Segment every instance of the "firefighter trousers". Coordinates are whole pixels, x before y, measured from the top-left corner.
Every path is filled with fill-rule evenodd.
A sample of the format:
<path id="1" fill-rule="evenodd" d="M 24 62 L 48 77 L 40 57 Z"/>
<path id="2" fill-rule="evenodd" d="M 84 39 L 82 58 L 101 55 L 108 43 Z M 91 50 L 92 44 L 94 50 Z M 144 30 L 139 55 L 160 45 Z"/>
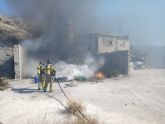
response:
<path id="1" fill-rule="evenodd" d="M 48 91 L 47 90 L 48 84 L 50 85 L 50 92 L 54 91 L 53 90 L 53 77 L 50 75 L 46 75 L 45 83 L 44 92 Z"/>
<path id="2" fill-rule="evenodd" d="M 39 78 L 40 82 L 39 80 L 38 86 L 38 90 L 44 89 L 45 81 L 44 75 L 40 75 Z"/>

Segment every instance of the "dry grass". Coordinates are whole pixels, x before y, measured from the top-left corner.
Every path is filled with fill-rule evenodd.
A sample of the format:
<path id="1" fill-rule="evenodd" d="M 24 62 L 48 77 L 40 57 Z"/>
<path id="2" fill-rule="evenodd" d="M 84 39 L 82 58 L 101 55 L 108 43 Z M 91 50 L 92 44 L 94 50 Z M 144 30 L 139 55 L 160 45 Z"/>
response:
<path id="1" fill-rule="evenodd" d="M 1 91 L 6 90 L 9 86 L 8 82 L 2 77 L 0 79 L 0 89 Z"/>
<path id="2" fill-rule="evenodd" d="M 74 101 L 68 101 L 67 104 L 68 111 L 70 114 L 74 114 L 76 118 L 72 121 L 72 124 L 99 124 L 98 120 L 94 118 L 88 117 L 86 115 L 85 116 L 83 112 L 85 111 L 85 106 L 81 103 Z M 82 113 L 84 115 L 82 118 Z"/>
<path id="3" fill-rule="evenodd" d="M 81 113 L 85 110 L 85 106 L 81 103 L 74 101 L 68 101 L 67 104 L 67 108 L 69 113 L 74 114 L 78 114 L 80 111 Z"/>
<path id="4" fill-rule="evenodd" d="M 98 120 L 95 118 L 89 118 L 91 117 L 83 118 L 77 117 L 73 123 L 74 124 L 99 124 Z"/>

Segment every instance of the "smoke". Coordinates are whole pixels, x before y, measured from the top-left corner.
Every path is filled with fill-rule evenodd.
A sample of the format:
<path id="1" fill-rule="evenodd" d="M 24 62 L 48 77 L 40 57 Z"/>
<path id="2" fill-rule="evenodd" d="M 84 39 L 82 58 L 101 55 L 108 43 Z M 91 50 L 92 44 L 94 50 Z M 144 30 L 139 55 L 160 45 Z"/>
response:
<path id="1" fill-rule="evenodd" d="M 26 1 L 20 0 L 7 0 L 8 3 L 14 10 L 18 15 L 26 19 L 31 21 L 34 24 L 33 29 L 36 33 L 36 29 L 41 35 L 37 39 L 33 40 L 33 44 L 29 50 L 29 55 L 35 58 L 42 59 L 42 57 L 46 58 L 52 57 L 54 60 L 59 61 L 68 61 L 68 60 L 82 56 L 82 52 L 83 46 L 81 46 L 80 41 L 82 40 L 82 36 L 83 36 L 94 31 L 95 23 L 94 14 L 96 7 L 99 2 L 96 0 L 47 0 L 49 1 L 43 0 L 30 0 Z M 34 43 L 37 42 L 39 43 Z M 36 45 L 39 44 L 41 45 Z"/>
<path id="2" fill-rule="evenodd" d="M 55 68 L 57 73 L 56 72 L 56 76 L 57 78 L 61 77 L 65 77 L 69 80 L 72 80 L 76 78 L 74 77 L 80 77 L 78 76 L 82 77 L 81 76 L 86 78 L 90 78 L 95 76 L 95 74 L 98 70 L 104 63 L 104 59 L 102 58 L 100 58 L 100 59 L 96 61 L 95 58 L 91 57 L 92 56 L 87 56 L 85 60 L 84 64 L 79 65 L 77 64 L 70 64 L 66 62 L 62 61 L 60 61 L 55 64 L 54 65 Z M 24 75 L 24 77 L 35 77 L 37 73 L 37 69 L 38 61 L 34 59 L 30 58 L 28 58 L 27 64 L 25 61 L 26 65 L 27 66 L 25 66 L 23 71 Z M 88 62 L 90 61 L 86 59 L 91 59 L 92 61 Z"/>
<path id="3" fill-rule="evenodd" d="M 57 71 L 57 76 L 64 76 L 72 79 L 76 76 L 84 76 L 88 78 L 94 76 L 94 74 L 104 62 L 102 58 L 98 58 L 89 51 L 86 50 L 82 44 L 84 41 L 86 35 L 96 31 L 95 13 L 98 3 L 99 5 L 99 0 L 47 0 L 49 1 L 43 0 L 30 0 L 26 1 L 20 0 L 7 0 L 8 3 L 15 13 L 25 19 L 31 21 L 33 28 L 34 32 L 38 31 L 39 36 L 35 39 L 31 40 L 25 40 L 20 44 L 26 49 L 28 54 L 26 58 L 26 66 L 31 68 L 24 69 L 24 72 L 26 75 L 35 76 L 37 62 L 41 60 L 44 61 L 49 58 L 55 66 Z"/>
<path id="4" fill-rule="evenodd" d="M 91 51 L 86 52 L 83 45 L 79 42 L 83 42 L 83 36 L 90 33 L 104 32 L 114 34 L 118 34 L 119 31 L 123 34 L 129 34 L 132 42 L 136 44 L 152 44 L 159 45 L 164 44 L 165 37 L 164 36 L 164 18 L 163 14 L 164 8 L 164 2 L 136 1 L 132 1 L 128 0 L 124 1 L 104 0 L 25 0 L 6 0 L 8 4 L 18 16 L 20 16 L 32 22 L 34 32 L 38 31 L 39 37 L 30 42 L 30 46 L 28 50 L 29 56 L 38 60 L 43 60 L 49 58 L 56 62 L 62 61 L 68 64 L 71 63 L 77 63 L 84 62 L 81 60 L 85 60 L 86 54 Z M 24 43 L 25 45 L 29 46 L 29 43 Z"/>
<path id="5" fill-rule="evenodd" d="M 97 58 L 90 54 L 90 53 L 86 53 L 88 54 L 84 55 L 84 59 L 81 59 L 81 64 L 79 61 L 79 64 L 73 63 L 72 64 L 68 63 L 65 61 L 57 61 L 56 63 L 54 60 L 52 64 L 54 65 L 57 72 L 56 75 L 58 77 L 66 77 L 70 80 L 74 79 L 77 76 L 82 76 L 88 78 L 93 77 L 95 74 L 99 69 L 101 67 L 104 65 L 104 58 L 101 57 Z M 29 41 L 31 40 L 26 40 L 22 42 L 21 43 L 21 47 L 22 45 L 25 49 L 24 60 L 24 67 L 23 74 L 24 72 L 24 77 L 32 77 L 36 76 L 37 72 L 37 66 L 39 62 L 40 61 L 44 62 L 46 66 L 46 58 L 42 57 L 42 53 L 41 55 L 42 59 L 39 60 L 36 58 L 31 57 L 31 55 L 29 55 L 33 53 L 27 54 L 26 55 L 27 51 L 35 52 L 34 51 L 38 49 L 41 45 L 39 38 L 37 42 Z M 53 61 L 53 57 L 51 57 L 52 59 Z"/>
<path id="6" fill-rule="evenodd" d="M 23 72 L 23 76 L 24 78 L 35 77 L 37 74 L 37 69 L 38 61 L 34 59 L 30 58 L 25 58 L 26 61 L 24 63 Z"/>
<path id="7" fill-rule="evenodd" d="M 80 31 L 90 31 L 88 29 L 96 31 L 109 33 L 114 34 L 118 34 L 120 33 L 124 35 L 130 35 L 131 41 L 132 43 L 146 45 L 164 45 L 165 36 L 164 35 L 165 30 L 164 19 L 165 21 L 164 15 L 165 7 L 164 9 L 165 1 L 153 1 L 123 0 L 116 0 L 118 1 L 112 0 L 46 0 L 48 1 L 40 0 L 30 0 L 26 1 L 22 0 L 6 0 L 10 6 L 10 9 L 13 8 L 12 12 L 34 21 L 39 21 L 47 27 L 49 24 L 49 30 L 52 26 L 51 24 L 55 22 L 53 17 L 63 16 L 67 16 L 73 20 L 75 27 L 79 31 L 75 31 L 76 33 Z M 45 26 L 40 26 L 43 27 Z"/>
<path id="8" fill-rule="evenodd" d="M 59 61 L 61 62 L 56 63 L 55 65 L 57 72 L 57 77 L 66 77 L 70 80 L 74 79 L 77 76 L 82 76 L 88 78 L 95 76 L 95 74 L 98 70 L 104 63 L 104 59 L 102 58 L 100 58 L 100 59 L 96 61 L 95 58 L 94 58 L 89 55 L 88 55 L 85 57 L 84 64 L 80 65 L 73 64 L 69 64 L 65 62 Z"/>
<path id="9" fill-rule="evenodd" d="M 67 77 L 68 80 L 72 80 L 76 78 L 74 77 L 81 76 L 86 78 L 90 78 L 94 76 L 95 76 L 95 74 L 99 69 L 101 67 L 104 65 L 104 58 L 99 58 L 97 59 L 93 57 L 89 54 L 88 53 L 85 57 L 84 61 L 82 63 L 84 64 L 72 64 L 62 61 L 58 61 L 58 62 L 53 64 L 55 68 L 57 73 L 56 72 L 56 77 Z M 37 70 L 38 60 L 30 57 L 28 56 L 24 56 L 24 64 L 23 73 L 25 78 L 28 77 L 35 77 L 37 73 Z M 44 63 L 46 67 L 46 62 L 45 60 L 41 60 L 44 62 Z M 30 46 L 32 45 L 28 45 L 29 47 Z M 26 42 L 24 43 L 27 43 L 27 40 Z M 25 45 L 25 44 L 21 44 L 24 45 Z M 29 41 L 28 43 L 30 43 Z"/>

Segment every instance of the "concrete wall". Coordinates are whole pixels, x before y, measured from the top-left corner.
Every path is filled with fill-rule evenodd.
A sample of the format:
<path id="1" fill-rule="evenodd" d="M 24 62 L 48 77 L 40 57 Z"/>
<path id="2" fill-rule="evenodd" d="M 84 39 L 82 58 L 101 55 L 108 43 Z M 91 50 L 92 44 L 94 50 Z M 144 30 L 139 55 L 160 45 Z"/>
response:
<path id="1" fill-rule="evenodd" d="M 11 47 L 0 47 L 0 76 L 12 78 L 14 78 L 14 61 L 13 52 L 13 48 Z"/>
<path id="2" fill-rule="evenodd" d="M 116 51 L 128 51 L 130 47 L 129 41 L 124 39 L 118 39 L 116 43 Z"/>
<path id="3" fill-rule="evenodd" d="M 98 53 L 108 53 L 116 51 L 116 41 L 112 38 L 114 37 L 103 36 L 105 37 L 101 36 L 98 36 Z"/>
<path id="4" fill-rule="evenodd" d="M 15 75 L 15 79 L 22 79 L 24 75 L 23 71 L 24 65 L 25 67 L 24 62 L 24 48 L 20 45 L 15 45 L 13 46 L 14 58 L 14 65 Z"/>
<path id="5" fill-rule="evenodd" d="M 87 50 L 90 51 L 92 50 L 92 54 L 97 56 L 101 56 L 104 57 L 105 61 L 105 62 L 104 66 L 100 68 L 100 71 L 103 71 L 108 76 L 113 75 L 113 73 L 115 73 L 127 75 L 129 74 L 129 57 L 128 55 L 130 47 L 129 41 L 129 37 L 127 36 L 117 36 L 106 34 L 90 34 L 88 37 L 88 39 L 86 41 Z"/>
<path id="6" fill-rule="evenodd" d="M 24 73 L 23 69 L 25 65 L 24 66 L 24 61 L 25 51 L 23 47 L 19 45 L 15 45 L 12 47 L 7 46 L 3 47 L 0 47 L 0 76 L 6 77 L 10 78 L 21 79 L 24 77 Z"/>
<path id="7" fill-rule="evenodd" d="M 129 40 L 128 36 L 119 36 L 99 34 L 98 36 L 97 34 L 98 46 L 98 53 L 105 58 L 105 63 L 103 67 L 102 66 L 101 71 L 105 72 L 107 76 L 113 75 L 116 74 L 121 74 L 128 75 L 129 73 L 129 56 L 128 56 L 130 44 L 129 46 Z"/>
<path id="8" fill-rule="evenodd" d="M 129 49 L 129 41 L 128 36 L 119 36 L 107 35 L 103 35 L 99 34 L 97 37 L 98 37 L 98 53 L 102 53 L 100 54 L 106 53 L 110 53 L 118 51 L 128 51 Z"/>

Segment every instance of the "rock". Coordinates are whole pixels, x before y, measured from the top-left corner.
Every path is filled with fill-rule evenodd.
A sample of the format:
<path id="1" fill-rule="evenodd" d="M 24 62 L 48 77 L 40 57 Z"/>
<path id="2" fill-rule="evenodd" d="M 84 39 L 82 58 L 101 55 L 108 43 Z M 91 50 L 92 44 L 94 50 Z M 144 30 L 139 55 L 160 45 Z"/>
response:
<path id="1" fill-rule="evenodd" d="M 0 43 L 2 46 L 5 45 L 10 45 L 19 43 L 19 42 L 28 38 L 32 37 L 32 27 L 29 22 L 26 21 L 22 19 L 14 18 L 13 16 L 13 18 L 5 16 L 1 16 L 0 14 Z"/>
<path id="2" fill-rule="evenodd" d="M 65 84 L 65 86 L 70 87 L 76 87 L 77 86 L 77 82 L 75 81 L 73 81 L 73 82 Z"/>

